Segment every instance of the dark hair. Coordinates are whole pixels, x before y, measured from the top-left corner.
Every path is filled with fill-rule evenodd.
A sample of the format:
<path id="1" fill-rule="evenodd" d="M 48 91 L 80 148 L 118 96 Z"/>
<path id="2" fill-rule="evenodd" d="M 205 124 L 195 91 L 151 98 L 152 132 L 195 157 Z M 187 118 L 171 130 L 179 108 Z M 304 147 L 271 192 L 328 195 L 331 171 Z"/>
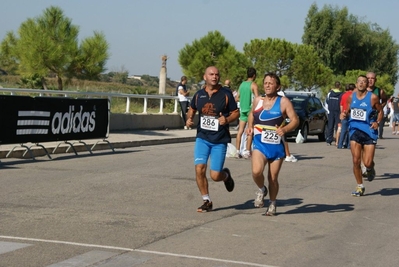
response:
<path id="1" fill-rule="evenodd" d="M 183 81 L 187 80 L 187 77 L 186 76 L 182 76 L 181 79 L 181 81 Z"/>
<path id="2" fill-rule="evenodd" d="M 267 73 L 264 75 L 263 82 L 267 76 L 268 77 L 275 79 L 276 82 L 279 87 L 281 83 L 280 80 L 280 79 L 277 74 L 273 73 L 274 72 L 270 72 L 268 73 Z"/>
<path id="3" fill-rule="evenodd" d="M 347 84 L 346 87 L 346 91 L 350 91 L 354 90 L 356 86 L 354 85 L 356 84 L 351 83 L 349 84 Z"/>
<path id="4" fill-rule="evenodd" d="M 342 84 L 338 81 L 336 81 L 335 84 L 335 88 L 339 88 L 341 85 Z"/>
<path id="5" fill-rule="evenodd" d="M 366 79 L 368 85 L 368 79 L 366 75 L 360 75 L 357 77 L 357 81 L 359 77 L 360 78 L 361 77 Z"/>
<path id="6" fill-rule="evenodd" d="M 247 78 L 252 78 L 255 74 L 256 76 L 256 69 L 252 67 L 249 67 L 247 70 Z"/>

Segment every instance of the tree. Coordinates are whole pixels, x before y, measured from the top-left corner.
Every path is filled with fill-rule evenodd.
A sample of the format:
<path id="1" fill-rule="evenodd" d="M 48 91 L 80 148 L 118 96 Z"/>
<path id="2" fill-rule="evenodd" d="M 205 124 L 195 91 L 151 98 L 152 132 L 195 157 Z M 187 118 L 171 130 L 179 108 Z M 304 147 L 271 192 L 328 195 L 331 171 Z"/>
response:
<path id="1" fill-rule="evenodd" d="M 332 76 L 332 70 L 327 67 L 322 63 L 314 49 L 313 46 L 303 45 L 295 45 L 295 56 L 291 66 L 293 75 L 293 79 L 295 83 L 295 88 L 305 89 L 309 91 L 328 85 L 330 83 Z"/>
<path id="2" fill-rule="evenodd" d="M 353 15 L 349 14 L 347 7 L 340 9 L 326 4 L 319 12 L 317 5 L 313 4 L 310 8 L 305 22 L 304 33 L 302 37 L 303 43 L 314 46 L 317 53 L 325 65 L 332 69 L 335 75 L 343 75 L 347 70 L 360 69 L 368 69 L 380 74 L 388 74 L 391 78 L 391 83 L 396 85 L 399 70 L 398 59 L 399 46 L 393 40 L 388 30 L 383 30 L 376 24 L 367 23 L 363 22 Z"/>
<path id="3" fill-rule="evenodd" d="M 13 32 L 8 32 L 6 35 L 5 39 L 1 42 L 0 47 L 0 68 L 5 70 L 8 73 L 13 75 L 17 74 L 18 66 L 18 60 L 16 54 L 16 45 L 17 41 L 15 36 Z"/>
<path id="4" fill-rule="evenodd" d="M 269 38 L 264 40 L 259 39 L 255 39 L 251 40 L 249 44 L 247 43 L 244 44 L 244 54 L 252 63 L 255 69 L 264 73 L 269 72 L 274 72 L 280 77 L 285 75 L 290 78 L 292 77 L 291 65 L 294 58 L 294 48 L 293 44 L 283 39 L 275 39 Z"/>
<path id="5" fill-rule="evenodd" d="M 109 45 L 106 40 L 104 34 L 95 31 L 93 37 L 89 37 L 83 40 L 80 46 L 77 54 L 73 62 L 70 67 L 69 75 L 72 75 L 82 79 L 97 80 L 99 79 L 99 74 L 105 70 L 105 65 L 107 60 L 109 56 L 108 53 Z M 123 83 L 126 83 L 127 79 L 127 70 L 123 74 L 124 78 L 120 77 Z"/>
<path id="6" fill-rule="evenodd" d="M 42 16 L 32 19 L 30 18 L 23 22 L 18 30 L 19 38 L 15 38 L 15 48 L 12 55 L 14 55 L 18 64 L 18 72 L 22 75 L 28 77 L 41 77 L 43 88 L 47 89 L 45 78 L 49 75 L 56 75 L 59 90 L 63 90 L 63 77 L 69 78 L 73 77 L 94 79 L 98 79 L 98 75 L 104 71 L 105 62 L 108 58 L 108 45 L 103 34 L 95 32 L 94 36 L 84 39 L 78 48 L 78 34 L 79 28 L 71 23 L 71 19 L 65 17 L 63 11 L 57 7 L 51 6 L 45 10 Z M 2 42 L 8 44 L 12 44 L 9 38 Z"/>
<path id="7" fill-rule="evenodd" d="M 183 70 L 184 75 L 188 77 L 193 77 L 198 82 L 202 81 L 205 69 L 209 66 L 215 66 L 219 69 L 221 76 L 221 80 L 228 78 L 232 80 L 235 84 L 241 81 L 245 75 L 246 69 L 250 64 L 241 53 L 240 53 L 217 31 L 210 32 L 199 40 L 195 39 L 192 44 L 186 44 L 179 52 L 178 60 Z"/>

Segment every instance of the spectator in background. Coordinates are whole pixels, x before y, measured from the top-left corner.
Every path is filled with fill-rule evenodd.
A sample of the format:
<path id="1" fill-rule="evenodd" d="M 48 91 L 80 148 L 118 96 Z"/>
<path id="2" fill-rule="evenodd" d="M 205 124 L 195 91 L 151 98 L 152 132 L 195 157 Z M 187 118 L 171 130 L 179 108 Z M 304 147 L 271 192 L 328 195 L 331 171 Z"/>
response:
<path id="1" fill-rule="evenodd" d="M 181 110 L 181 114 L 183 121 L 184 125 L 184 129 L 190 129 L 190 128 L 186 126 L 187 117 L 186 114 L 188 110 L 189 104 L 189 98 L 188 100 L 189 93 L 186 87 L 187 79 L 187 77 L 182 75 L 180 83 L 177 85 L 176 90 L 177 95 L 179 99 L 179 102 Z"/>
<path id="2" fill-rule="evenodd" d="M 283 141 L 285 152 L 285 161 L 288 162 L 297 162 L 298 159 L 293 155 L 291 154 L 289 149 L 288 142 L 285 136 L 283 137 Z M 285 93 L 279 88 L 278 92 L 276 93 L 280 96 L 285 96 Z"/>
<path id="3" fill-rule="evenodd" d="M 250 136 L 244 135 L 244 138 L 242 138 L 244 132 L 246 128 L 248 120 L 248 115 L 251 110 L 253 98 L 259 95 L 258 91 L 258 87 L 255 82 L 256 76 L 256 69 L 252 67 L 247 69 L 247 80 L 241 83 L 237 94 L 236 101 L 240 103 L 240 110 L 239 127 L 236 139 L 237 157 L 239 158 L 243 157 L 248 159 L 251 155 L 252 135 Z M 245 144 L 243 151 L 239 148 L 242 146 L 242 143 Z"/>
<path id="4" fill-rule="evenodd" d="M 377 79 L 376 74 L 373 72 L 368 72 L 366 76 L 368 80 L 368 86 L 367 90 L 372 92 L 373 93 L 378 96 L 379 99 L 383 109 L 384 109 L 385 106 L 387 102 L 387 97 L 384 91 L 380 88 L 375 86 Z M 385 122 L 384 118 L 382 121 L 380 121 L 378 132 L 379 139 L 383 139 L 383 131 Z"/>
<path id="5" fill-rule="evenodd" d="M 338 142 L 338 146 L 336 147 L 340 149 L 345 147 L 350 148 L 349 133 L 349 125 L 348 118 L 341 116 L 341 133 Z M 342 95 L 340 103 L 340 106 L 341 114 L 346 114 L 346 113 L 349 109 L 347 101 L 348 97 L 352 94 L 356 86 L 356 85 L 352 83 L 346 85 L 346 92 Z"/>
<path id="6" fill-rule="evenodd" d="M 233 90 L 231 87 L 231 83 L 229 79 L 226 79 L 224 85 L 224 87 L 229 88 L 232 92 L 234 99 L 236 99 L 238 93 L 237 90 Z M 238 130 L 239 126 L 239 119 L 237 119 L 237 126 L 233 129 Z M 237 102 L 237 106 L 239 109 L 239 102 L 235 101 Z M 233 124 L 236 122 L 230 122 Z"/>
<path id="7" fill-rule="evenodd" d="M 387 103 L 388 109 L 389 128 L 390 127 L 392 127 L 393 115 L 394 111 L 392 106 L 392 102 L 394 98 L 394 96 L 392 96 L 388 99 Z"/>
<path id="8" fill-rule="evenodd" d="M 327 145 L 331 145 L 334 136 L 334 132 L 337 128 L 338 124 L 340 121 L 340 102 L 342 93 L 340 89 L 341 88 L 341 84 L 339 81 L 335 82 L 335 88 L 331 89 L 327 95 L 326 100 L 326 107 L 328 111 L 328 116 L 327 137 L 326 139 Z M 337 144 L 338 140 L 336 140 Z"/>
<path id="9" fill-rule="evenodd" d="M 395 135 L 399 135 L 399 131 L 396 131 L 396 123 L 399 123 L 399 95 L 398 93 L 398 97 L 394 97 L 392 101 L 393 116 L 392 125 L 392 130 L 393 130 L 392 134 Z"/>

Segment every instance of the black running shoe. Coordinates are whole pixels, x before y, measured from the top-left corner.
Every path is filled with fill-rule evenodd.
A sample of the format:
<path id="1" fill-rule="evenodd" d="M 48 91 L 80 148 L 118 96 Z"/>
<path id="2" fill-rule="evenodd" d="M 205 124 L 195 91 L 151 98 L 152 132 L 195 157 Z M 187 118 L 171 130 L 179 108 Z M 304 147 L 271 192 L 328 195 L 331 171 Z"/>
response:
<path id="1" fill-rule="evenodd" d="M 204 204 L 198 208 L 197 211 L 198 212 L 206 212 L 211 211 L 213 207 L 213 203 L 208 200 L 206 200 L 202 203 Z"/>
<path id="2" fill-rule="evenodd" d="M 230 170 L 228 168 L 224 168 L 223 171 L 225 171 L 228 175 L 227 179 L 224 182 L 226 189 L 228 192 L 232 192 L 234 189 L 235 184 L 233 178 L 231 177 Z"/>

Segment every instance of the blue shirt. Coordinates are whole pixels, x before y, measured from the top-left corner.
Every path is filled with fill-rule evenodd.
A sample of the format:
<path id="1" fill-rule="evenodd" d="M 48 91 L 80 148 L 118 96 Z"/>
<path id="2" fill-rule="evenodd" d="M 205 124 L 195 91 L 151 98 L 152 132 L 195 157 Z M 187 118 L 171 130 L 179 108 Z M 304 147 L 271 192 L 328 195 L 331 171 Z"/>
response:
<path id="1" fill-rule="evenodd" d="M 350 112 L 349 123 L 350 135 L 352 135 L 355 130 L 359 130 L 369 135 L 371 139 L 377 140 L 378 134 L 378 130 L 371 128 L 371 124 L 376 121 L 375 118 L 376 110 L 372 106 L 371 102 L 371 98 L 373 94 L 372 92 L 368 92 L 363 99 L 358 99 L 355 91 L 352 95 L 352 100 L 350 104 Z"/>

